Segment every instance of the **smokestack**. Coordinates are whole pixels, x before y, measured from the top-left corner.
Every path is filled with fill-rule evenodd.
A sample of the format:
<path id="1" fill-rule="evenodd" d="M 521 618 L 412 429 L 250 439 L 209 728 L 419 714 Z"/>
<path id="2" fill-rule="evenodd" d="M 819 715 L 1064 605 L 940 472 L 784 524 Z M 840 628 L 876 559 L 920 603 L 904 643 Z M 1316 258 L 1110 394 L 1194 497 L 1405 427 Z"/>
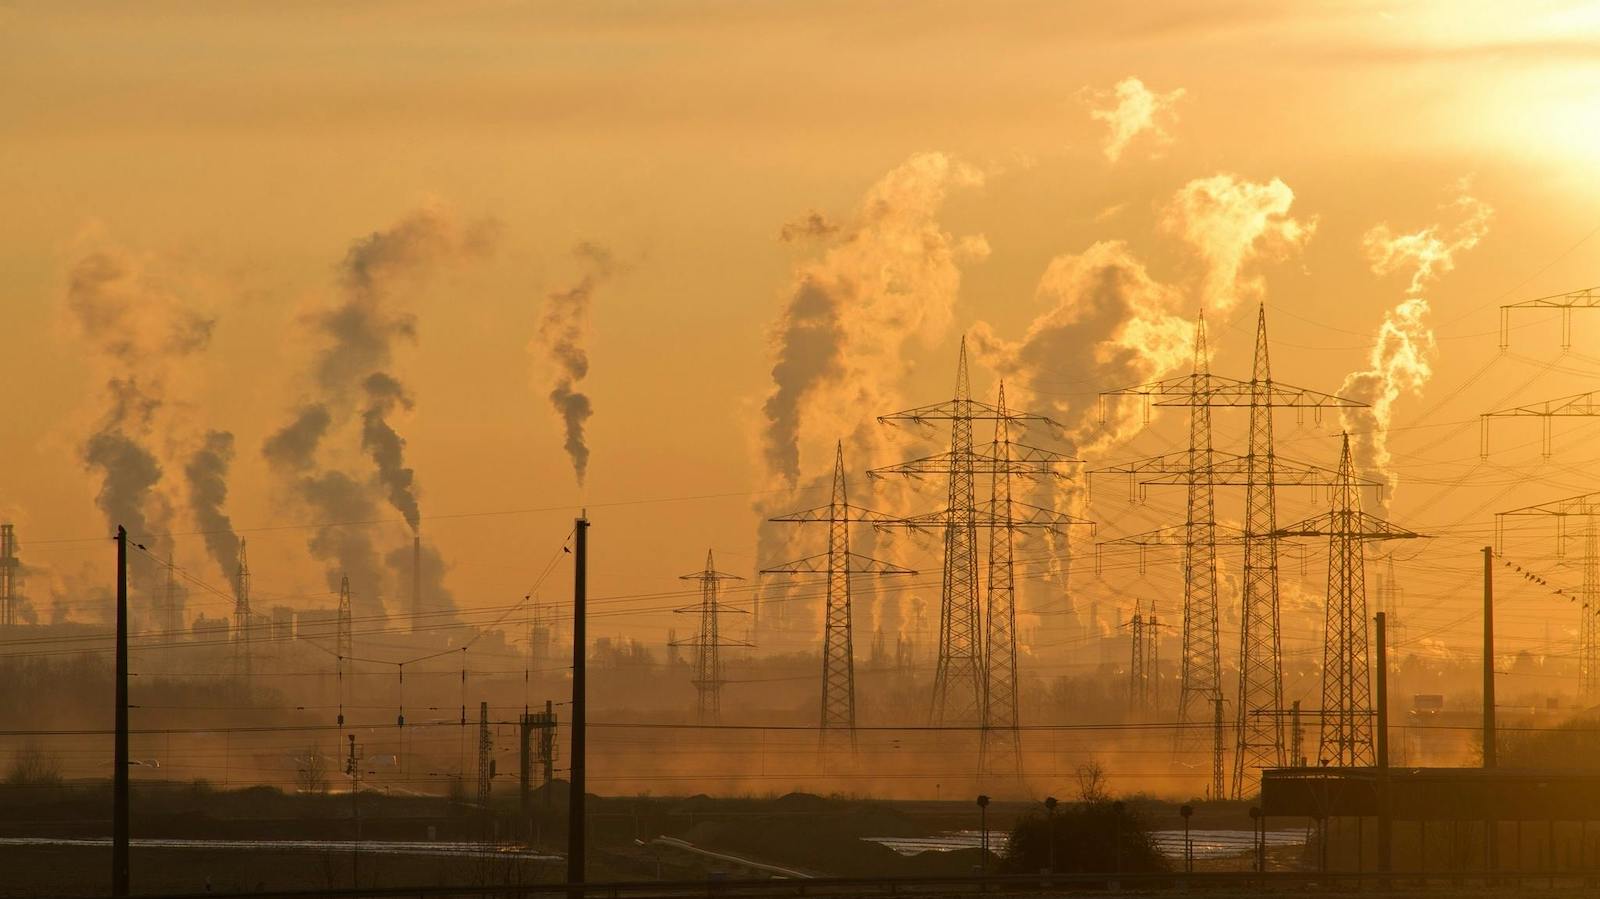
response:
<path id="1" fill-rule="evenodd" d="M 420 535 L 414 535 L 413 554 L 412 622 L 411 627 L 413 634 L 418 630 L 420 616 L 422 612 L 421 581 L 421 558 Z"/>

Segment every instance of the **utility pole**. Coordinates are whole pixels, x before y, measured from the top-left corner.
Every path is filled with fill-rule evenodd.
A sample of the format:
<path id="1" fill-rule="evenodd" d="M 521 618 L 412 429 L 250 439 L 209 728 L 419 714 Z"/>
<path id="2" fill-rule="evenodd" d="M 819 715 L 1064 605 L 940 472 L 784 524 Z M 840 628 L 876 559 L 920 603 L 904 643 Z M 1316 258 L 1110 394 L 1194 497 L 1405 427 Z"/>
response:
<path id="1" fill-rule="evenodd" d="M 127 531 L 119 524 L 115 536 L 117 561 L 116 584 L 115 710 L 115 726 L 113 771 L 113 806 L 112 897 L 127 897 L 130 893 L 130 818 L 128 680 L 128 624 Z"/>
<path id="2" fill-rule="evenodd" d="M 1483 646 L 1483 768 L 1490 769 L 1497 767 L 1497 745 L 1495 702 L 1493 583 L 1493 546 L 1484 546 L 1483 551 L 1483 595 L 1484 601 Z M 1498 869 L 1498 818 L 1491 801 L 1486 809 L 1485 832 L 1486 867 L 1491 871 Z"/>
<path id="3" fill-rule="evenodd" d="M 480 712 L 478 744 L 477 791 L 477 802 L 480 812 L 481 839 L 487 841 L 491 838 L 490 823 L 492 819 L 491 806 L 491 787 L 494 774 L 493 739 L 488 716 L 488 703 L 483 700 L 480 704 Z"/>
<path id="4" fill-rule="evenodd" d="M 586 606 L 587 532 L 589 524 L 585 513 L 576 519 L 574 530 L 575 546 L 572 675 L 572 708 L 568 835 L 567 872 L 570 899 L 584 899 L 582 885 L 585 880 L 585 797 L 586 785 L 585 764 L 586 742 Z"/>
<path id="5" fill-rule="evenodd" d="M 725 609 L 718 599 L 720 583 L 729 580 L 743 580 L 740 576 L 717 571 L 714 566 L 713 551 L 708 549 L 704 570 L 681 576 L 680 580 L 699 580 L 701 587 L 701 600 L 698 605 L 674 610 L 681 613 L 693 613 L 699 616 L 698 635 L 693 639 L 696 661 L 692 683 L 697 692 L 697 723 L 710 724 L 720 721 L 722 688 L 725 682 L 719 650 L 724 646 L 747 646 L 744 642 L 723 642 L 720 637 L 720 616 Z"/>
<path id="6" fill-rule="evenodd" d="M 1419 538 L 1419 534 L 1400 528 L 1362 510 L 1348 433 L 1343 438 L 1337 477 L 1331 487 L 1331 511 L 1285 528 L 1276 535 L 1287 538 L 1326 536 L 1329 540 L 1329 562 L 1326 599 L 1321 731 L 1318 758 L 1320 763 L 1341 767 L 1362 767 L 1374 765 L 1369 645 L 1368 641 L 1364 544 L 1370 541 Z"/>
<path id="7" fill-rule="evenodd" d="M 1377 654 L 1376 680 L 1377 728 L 1376 742 L 1377 748 L 1377 770 L 1379 781 L 1378 848 L 1378 870 L 1386 872 L 1392 869 L 1392 810 L 1390 788 L 1388 725 L 1387 644 L 1386 612 L 1379 612 L 1374 616 Z"/>
<path id="8" fill-rule="evenodd" d="M 841 441 L 837 442 L 831 497 L 828 505 L 772 518 L 774 522 L 803 523 L 824 523 L 828 525 L 827 552 L 763 569 L 761 574 L 826 574 L 827 590 L 823 638 L 820 722 L 821 742 L 824 752 L 855 748 L 855 707 L 853 638 L 852 579 L 858 575 L 885 576 L 915 574 L 913 570 L 852 552 L 848 525 L 853 522 L 880 525 L 900 522 L 893 516 L 849 504 Z"/>

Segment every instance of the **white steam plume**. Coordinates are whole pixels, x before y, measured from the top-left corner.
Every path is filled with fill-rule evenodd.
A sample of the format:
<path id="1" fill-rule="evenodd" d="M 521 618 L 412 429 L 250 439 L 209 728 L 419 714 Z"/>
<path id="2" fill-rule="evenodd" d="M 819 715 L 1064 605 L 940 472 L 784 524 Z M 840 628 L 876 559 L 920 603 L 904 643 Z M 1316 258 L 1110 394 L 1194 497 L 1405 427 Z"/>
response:
<path id="1" fill-rule="evenodd" d="M 770 524 L 764 520 L 798 502 L 788 491 L 801 487 L 819 487 L 805 496 L 825 498 L 837 440 L 843 438 L 846 463 L 852 473 L 891 461 L 877 416 L 903 407 L 900 386 L 908 369 L 905 347 L 912 339 L 932 344 L 948 334 L 960 285 L 962 264 L 986 258 L 989 246 L 981 235 L 957 236 L 946 231 L 938 219 L 950 191 L 982 186 L 981 171 L 942 152 L 921 152 L 912 156 L 871 185 L 851 216 L 835 221 L 814 212 L 781 235 L 788 242 L 804 237 L 815 253 L 797 264 L 787 298 L 771 330 L 772 386 L 760 411 L 759 450 L 772 487 L 784 491 L 758 505 L 758 562 L 765 565 L 789 560 L 793 526 Z M 852 501 L 867 504 L 865 479 L 852 477 Z M 764 602 L 781 603 L 783 586 L 776 583 L 764 595 Z M 896 613 L 880 608 L 891 621 Z"/>
<path id="2" fill-rule="evenodd" d="M 1243 300 L 1260 298 L 1265 283 L 1259 275 L 1247 276 L 1245 271 L 1253 261 L 1280 259 L 1297 253 L 1315 232 L 1316 218 L 1301 220 L 1289 215 L 1295 193 L 1282 181 L 1251 182 L 1233 174 L 1222 173 L 1190 181 L 1177 192 L 1163 212 L 1162 227 L 1187 241 L 1207 266 L 1200 289 L 1200 305 L 1209 312 L 1225 313 Z"/>
<path id="3" fill-rule="evenodd" d="M 1456 256 L 1475 247 L 1487 234 L 1493 209 L 1470 194 L 1466 182 L 1459 184 L 1457 197 L 1442 208 L 1456 220 L 1449 224 L 1433 224 L 1413 233 L 1396 234 L 1386 222 L 1373 227 L 1363 236 L 1362 247 L 1375 275 L 1384 276 L 1409 268 L 1411 272 L 1405 299 L 1385 314 L 1367 361 L 1367 367 L 1346 376 L 1339 394 L 1368 403 L 1368 407 L 1341 410 L 1342 425 L 1349 432 L 1355 464 L 1365 474 L 1383 479 L 1385 488 L 1381 503 L 1386 507 L 1397 481 L 1387 440 L 1396 401 L 1404 394 L 1420 396 L 1430 378 L 1437 344 L 1427 318 L 1431 308 L 1422 294 L 1432 281 L 1454 269 Z"/>
<path id="4" fill-rule="evenodd" d="M 1182 87 L 1166 93 L 1152 92 L 1139 78 L 1130 76 L 1119 82 L 1110 90 L 1094 92 L 1090 100 L 1092 118 L 1107 125 L 1108 131 L 1103 143 L 1103 151 L 1108 161 L 1117 162 L 1131 143 L 1142 134 L 1149 133 L 1157 151 L 1173 140 L 1167 126 L 1177 121 L 1176 105 L 1186 93 Z"/>

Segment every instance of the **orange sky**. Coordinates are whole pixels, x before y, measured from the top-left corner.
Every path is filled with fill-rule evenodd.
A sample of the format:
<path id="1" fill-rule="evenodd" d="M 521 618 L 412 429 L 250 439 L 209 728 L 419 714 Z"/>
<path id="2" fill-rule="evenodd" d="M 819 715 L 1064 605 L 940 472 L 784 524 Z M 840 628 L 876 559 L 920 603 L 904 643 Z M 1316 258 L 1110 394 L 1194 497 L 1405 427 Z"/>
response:
<path id="1" fill-rule="evenodd" d="M 327 589 L 300 525 L 318 520 L 270 472 L 260 447 L 314 389 L 312 318 L 341 299 L 338 266 L 354 242 L 426 208 L 463 229 L 491 221 L 494 247 L 396 278 L 384 301 L 415 318 L 416 342 L 397 341 L 393 363 L 415 402 L 393 418 L 419 485 L 423 533 L 449 561 L 448 584 L 464 607 L 500 606 L 525 594 L 585 501 L 595 518 L 595 590 L 606 597 L 668 591 L 714 547 L 722 567 L 749 575 L 757 567 L 755 502 L 811 506 L 819 497 L 775 495 L 761 445 L 778 325 L 799 274 L 819 268 L 916 288 L 893 309 L 867 296 L 846 363 L 872 375 L 848 387 L 892 408 L 817 403 L 802 416 L 801 479 L 824 473 L 833 441 L 876 414 L 944 396 L 960 333 L 984 334 L 994 364 L 1057 304 L 1073 309 L 1072 262 L 1100 241 L 1124 241 L 1173 317 L 1212 305 L 1217 370 L 1245 375 L 1255 301 L 1268 303 L 1279 379 L 1331 391 L 1363 367 L 1383 314 L 1404 300 L 1414 263 L 1377 276 L 1366 240 L 1376 226 L 1460 242 L 1476 201 L 1488 209 L 1482 234 L 1421 288 L 1438 345 L 1427 384 L 1395 401 L 1395 520 L 1442 534 L 1402 569 L 1416 628 L 1453 645 L 1469 645 L 1472 552 L 1487 539 L 1491 511 L 1586 491 L 1595 468 L 1583 442 L 1591 426 L 1559 428 L 1556 458 L 1540 460 L 1535 426 L 1496 429 L 1497 454 L 1478 468 L 1476 415 L 1490 407 L 1586 390 L 1600 362 L 1582 354 L 1600 324 L 1579 319 L 1576 352 L 1558 363 L 1558 331 L 1546 317 L 1519 318 L 1511 356 L 1496 358 L 1497 304 L 1582 287 L 1595 281 L 1600 16 L 1575 4 L 1343 3 L 1142 4 L 1126 12 L 1055 3 L 959 4 L 304 3 L 254 6 L 164 2 L 123 9 L 61 0 L 0 6 L 0 238 L 8 411 L 0 422 L 0 512 L 18 525 L 37 606 L 55 589 L 88 615 L 74 589 L 107 573 L 97 477 L 84 469 L 83 445 L 107 410 L 103 382 L 120 371 L 73 317 L 68 278 L 85 257 L 107 252 L 141 274 L 131 305 L 153 315 L 152 295 L 216 321 L 205 349 L 162 363 L 164 406 L 143 438 L 161 463 L 171 531 L 192 532 L 180 469 L 205 430 L 229 429 L 237 440 L 227 511 L 250 542 L 258 596 L 293 598 Z M 550 293 L 571 289 L 587 270 L 572 248 L 584 240 L 607 248 L 614 265 L 596 284 L 588 333 L 591 459 L 586 489 L 575 487 L 537 338 Z M 1225 173 L 1244 186 L 1282 182 L 1293 202 L 1241 263 L 1220 288 L 1216 262 L 1173 221 L 1174 197 L 1190 183 Z M 1172 102 L 1111 161 L 1106 151 L 1114 86 L 1131 77 Z M 1073 574 L 1077 598 L 1125 606 L 1134 592 L 1175 602 L 1171 563 L 1159 576 Z M 1111 484 L 1089 509 L 1105 538 L 1175 521 L 1176 495 L 1131 514 Z M 1531 592 L 1508 615 L 1508 634 L 1533 646 L 1571 614 Z M 1095 446 L 1095 463 L 1173 448 L 1183 423 L 1167 415 L 1148 433 Z M 1333 464 L 1332 428 L 1299 431 L 1282 417 L 1282 451 Z M 367 479 L 354 418 L 323 462 Z M 644 611 L 597 627 L 660 638 L 672 617 Z M 819 239 L 779 240 L 782 228 L 814 211 L 841 230 Z M 1076 415 L 1107 382 L 1030 398 Z M 221 584 L 200 538 L 178 538 L 179 563 Z M 410 533 L 375 492 L 388 524 L 367 529 L 385 553 Z M 892 174 L 921 158 L 947 167 L 898 194 Z M 1091 344 L 1056 355 L 1064 372 L 1104 349 Z M 1548 556 L 1551 543 L 1533 529 L 1512 551 Z M 1218 413 L 1218 445 L 1242 436 L 1243 421 Z M 889 458 L 912 448 L 887 442 L 859 452 Z M 929 235 L 949 240 L 935 264 L 924 260 Z M 1025 397 L 1026 356 L 1009 362 Z M 973 380 L 987 393 L 995 375 L 978 365 Z M 225 604 L 211 596 L 192 606 L 217 615 Z M 1313 507 L 1286 498 L 1285 521 Z M 1287 642 L 1310 645 L 1309 622 Z"/>

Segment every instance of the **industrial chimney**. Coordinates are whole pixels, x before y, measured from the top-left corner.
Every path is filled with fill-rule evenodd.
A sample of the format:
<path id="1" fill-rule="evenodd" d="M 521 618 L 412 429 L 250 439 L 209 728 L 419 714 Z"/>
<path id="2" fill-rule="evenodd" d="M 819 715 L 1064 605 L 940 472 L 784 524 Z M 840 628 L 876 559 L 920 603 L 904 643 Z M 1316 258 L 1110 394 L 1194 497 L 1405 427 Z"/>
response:
<path id="1" fill-rule="evenodd" d="M 414 535 L 413 553 L 412 618 L 411 628 L 413 633 L 417 632 L 422 611 L 421 582 L 421 558 L 420 535 Z"/>

